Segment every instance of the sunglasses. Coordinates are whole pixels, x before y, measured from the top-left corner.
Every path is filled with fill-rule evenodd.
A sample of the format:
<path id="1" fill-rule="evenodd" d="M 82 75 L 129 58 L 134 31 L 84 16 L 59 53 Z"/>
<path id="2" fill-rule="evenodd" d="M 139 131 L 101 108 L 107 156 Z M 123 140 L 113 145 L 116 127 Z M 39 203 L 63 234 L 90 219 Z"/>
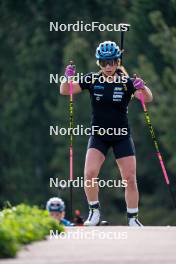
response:
<path id="1" fill-rule="evenodd" d="M 51 203 L 51 206 L 53 207 L 57 206 L 58 207 L 61 205 L 58 203 Z"/>
<path id="2" fill-rule="evenodd" d="M 99 62 L 100 66 L 105 67 L 108 65 L 111 66 L 115 66 L 113 65 L 117 64 L 117 60 L 111 59 L 113 60 L 99 60 Z"/>

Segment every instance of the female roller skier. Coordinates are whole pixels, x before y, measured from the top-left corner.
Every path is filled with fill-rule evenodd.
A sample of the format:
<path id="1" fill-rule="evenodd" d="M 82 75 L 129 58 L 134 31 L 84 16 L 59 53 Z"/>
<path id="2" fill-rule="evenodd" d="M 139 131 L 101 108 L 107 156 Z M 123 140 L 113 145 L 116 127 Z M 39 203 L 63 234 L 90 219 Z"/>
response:
<path id="1" fill-rule="evenodd" d="M 139 196 L 136 177 L 136 162 L 135 149 L 128 121 L 128 105 L 132 97 L 140 98 L 140 93 L 142 93 L 145 102 L 152 102 L 152 94 L 150 90 L 145 84 L 143 80 L 139 78 L 132 79 L 127 76 L 123 68 L 118 65 L 120 65 L 121 51 L 115 42 L 110 41 L 106 41 L 99 44 L 96 50 L 96 57 L 97 63 L 100 68 L 99 73 L 88 73 L 78 82 L 73 82 L 73 94 L 81 93 L 84 90 L 88 90 L 90 94 L 92 109 L 92 128 L 95 127 L 103 128 L 107 133 L 103 134 L 98 131 L 90 136 L 88 143 L 87 152 L 85 162 L 84 176 L 85 180 L 92 180 L 97 178 L 101 167 L 105 159 L 108 149 L 112 147 L 118 168 L 119 168 L 122 179 L 127 181 L 127 186 L 125 189 L 125 198 L 127 209 L 128 226 L 143 226 L 138 219 L 138 208 Z M 90 226 L 98 225 L 100 222 L 100 207 L 98 195 L 98 183 L 87 187 L 85 183 L 85 191 L 89 206 L 89 216 L 83 225 Z M 60 95 L 69 95 L 70 93 L 69 78 L 75 75 L 75 67 L 71 64 L 66 67 L 65 74 L 67 78 L 66 82 L 61 83 L 60 90 Z"/>

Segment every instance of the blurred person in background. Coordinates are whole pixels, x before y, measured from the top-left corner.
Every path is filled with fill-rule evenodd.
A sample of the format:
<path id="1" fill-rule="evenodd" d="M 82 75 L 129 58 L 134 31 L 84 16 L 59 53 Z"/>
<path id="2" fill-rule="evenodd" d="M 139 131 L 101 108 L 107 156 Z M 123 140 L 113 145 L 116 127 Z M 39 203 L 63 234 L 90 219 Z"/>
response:
<path id="1" fill-rule="evenodd" d="M 74 226 L 74 224 L 69 221 L 70 220 L 65 219 L 65 205 L 64 201 L 60 198 L 56 197 L 53 197 L 51 198 L 47 201 L 46 208 L 48 211 L 50 216 L 56 220 L 58 221 L 65 226 Z"/>

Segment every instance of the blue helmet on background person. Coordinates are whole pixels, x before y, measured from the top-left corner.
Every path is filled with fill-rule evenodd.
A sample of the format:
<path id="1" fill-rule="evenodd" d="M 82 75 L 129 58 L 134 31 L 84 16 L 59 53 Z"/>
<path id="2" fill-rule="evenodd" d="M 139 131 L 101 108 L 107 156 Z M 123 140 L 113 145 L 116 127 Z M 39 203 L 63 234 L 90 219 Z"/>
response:
<path id="1" fill-rule="evenodd" d="M 121 57 L 121 52 L 119 47 L 115 42 L 109 41 L 105 41 L 101 43 L 100 43 L 96 50 L 96 54 L 95 55 L 97 60 L 113 59 L 117 59 Z"/>
<path id="2" fill-rule="evenodd" d="M 60 198 L 56 197 L 53 197 L 49 199 L 46 205 L 46 209 L 50 212 L 61 212 L 65 211 L 65 205 L 64 201 Z"/>

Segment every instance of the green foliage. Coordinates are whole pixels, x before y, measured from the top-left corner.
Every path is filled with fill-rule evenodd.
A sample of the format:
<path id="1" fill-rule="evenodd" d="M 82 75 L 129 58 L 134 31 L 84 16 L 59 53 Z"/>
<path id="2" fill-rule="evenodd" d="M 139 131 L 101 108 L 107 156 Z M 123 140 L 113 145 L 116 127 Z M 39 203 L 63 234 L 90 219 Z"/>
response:
<path id="1" fill-rule="evenodd" d="M 49 235 L 50 230 L 58 230 L 58 234 L 64 230 L 63 226 L 49 216 L 47 211 L 41 210 L 36 206 L 32 207 L 24 204 L 19 205 L 11 208 L 7 208 L 0 212 L 0 258 L 5 257 L 11 257 L 15 256 L 21 245 L 29 244 L 34 241 L 45 239 L 47 235 Z"/>

